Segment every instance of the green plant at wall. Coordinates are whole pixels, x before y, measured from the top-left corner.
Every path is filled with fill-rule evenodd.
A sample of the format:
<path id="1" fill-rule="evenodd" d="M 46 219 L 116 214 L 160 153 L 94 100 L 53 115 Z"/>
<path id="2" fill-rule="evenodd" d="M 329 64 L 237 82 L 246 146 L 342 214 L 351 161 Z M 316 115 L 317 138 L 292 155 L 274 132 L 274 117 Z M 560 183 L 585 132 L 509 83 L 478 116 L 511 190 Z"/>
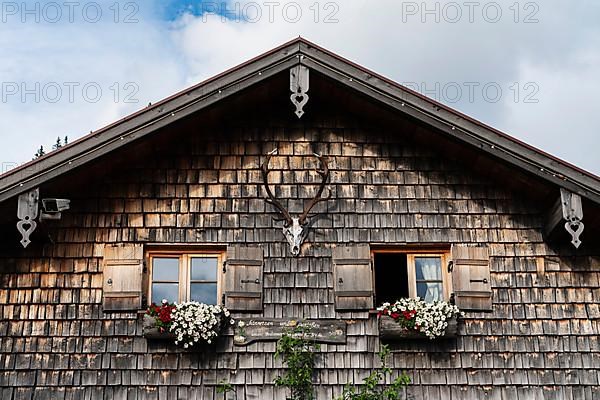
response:
<path id="1" fill-rule="evenodd" d="M 291 396 L 288 400 L 311 400 L 314 398 L 313 381 L 315 358 L 315 352 L 320 351 L 320 345 L 315 343 L 309 327 L 304 326 L 300 323 L 286 333 L 278 340 L 276 348 L 275 358 L 281 357 L 287 367 L 286 373 L 282 376 L 278 376 L 274 381 L 275 385 L 286 387 L 291 391 Z"/>
<path id="2" fill-rule="evenodd" d="M 392 373 L 392 369 L 387 366 L 386 360 L 390 353 L 388 345 L 382 345 L 379 354 L 382 366 L 371 373 L 368 377 L 364 379 L 362 384 L 358 385 L 347 384 L 344 389 L 341 396 L 335 400 L 399 400 L 404 399 L 405 389 L 411 382 L 409 377 L 404 373 L 400 374 L 390 385 L 381 385 L 385 381 L 387 377 L 391 377 Z"/>
<path id="3" fill-rule="evenodd" d="M 228 397 L 228 393 L 233 392 L 235 392 L 233 385 L 224 379 L 220 381 L 219 382 L 216 391 L 219 394 L 223 394 L 223 399 L 227 399 Z"/>

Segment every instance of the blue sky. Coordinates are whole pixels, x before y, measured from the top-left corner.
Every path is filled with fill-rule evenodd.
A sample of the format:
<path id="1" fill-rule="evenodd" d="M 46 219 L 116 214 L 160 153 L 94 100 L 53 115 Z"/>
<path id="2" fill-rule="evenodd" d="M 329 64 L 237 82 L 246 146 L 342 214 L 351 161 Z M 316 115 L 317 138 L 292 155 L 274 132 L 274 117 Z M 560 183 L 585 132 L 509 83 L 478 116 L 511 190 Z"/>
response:
<path id="1" fill-rule="evenodd" d="M 0 17 L 0 172 L 29 160 L 41 143 L 48 149 L 59 135 L 76 139 L 107 124 L 300 35 L 316 43 L 542 149 L 600 175 L 600 161 L 596 149 L 600 147 L 598 92 L 600 83 L 600 24 L 595 20 L 600 13 L 600 3 L 594 0 L 533 2 L 527 1 L 472 2 L 472 9 L 459 2 L 370 0 L 330 1 L 218 1 L 166 0 L 77 2 L 73 10 L 51 8 L 48 2 L 3 2 Z"/>
<path id="2" fill-rule="evenodd" d="M 203 11 L 211 10 L 213 5 L 218 2 L 214 2 L 187 0 L 168 0 L 163 3 L 161 13 L 164 19 L 173 21 L 180 17 L 184 13 L 189 13 L 197 16 L 202 15 Z M 217 7 L 218 9 L 222 7 Z"/>

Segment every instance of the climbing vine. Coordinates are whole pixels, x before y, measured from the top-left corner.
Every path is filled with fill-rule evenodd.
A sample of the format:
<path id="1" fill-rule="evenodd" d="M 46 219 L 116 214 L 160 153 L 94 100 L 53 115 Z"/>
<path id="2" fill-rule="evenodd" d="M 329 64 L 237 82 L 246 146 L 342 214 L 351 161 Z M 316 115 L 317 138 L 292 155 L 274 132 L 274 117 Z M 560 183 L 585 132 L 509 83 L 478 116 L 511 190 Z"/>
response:
<path id="1" fill-rule="evenodd" d="M 388 385 L 383 385 L 382 382 L 392 375 L 392 369 L 387 366 L 386 360 L 390 353 L 388 345 L 382 345 L 379 354 L 382 366 L 371 373 L 368 377 L 364 379 L 362 384 L 358 385 L 347 384 L 344 389 L 341 396 L 335 400 L 402 400 L 405 396 L 405 389 L 411 382 L 409 376 L 404 373 L 401 374 Z"/>
<path id="2" fill-rule="evenodd" d="M 315 360 L 315 353 L 320 350 L 320 345 L 315 342 L 308 327 L 298 324 L 292 329 L 284 334 L 277 342 L 275 357 L 277 358 L 281 357 L 287 369 L 283 376 L 279 376 L 274 380 L 275 386 L 282 386 L 288 388 L 292 394 L 287 400 L 314 400 L 313 380 Z"/>
<path id="3" fill-rule="evenodd" d="M 235 396 L 235 389 L 232 384 L 227 381 L 224 379 L 220 381 L 219 382 L 216 391 L 219 394 L 223 394 L 223 398 L 224 400 L 228 399 L 228 393 L 233 393 Z"/>

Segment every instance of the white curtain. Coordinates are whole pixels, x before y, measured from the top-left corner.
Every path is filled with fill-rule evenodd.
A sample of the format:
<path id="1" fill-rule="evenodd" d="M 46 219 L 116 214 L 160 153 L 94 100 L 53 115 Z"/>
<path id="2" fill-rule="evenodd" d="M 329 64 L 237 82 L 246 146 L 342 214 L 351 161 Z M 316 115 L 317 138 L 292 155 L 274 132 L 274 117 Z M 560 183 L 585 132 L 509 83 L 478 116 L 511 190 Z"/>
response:
<path id="1" fill-rule="evenodd" d="M 440 273 L 440 267 L 439 259 L 431 258 L 426 259 L 421 259 L 419 264 L 423 275 L 423 279 L 429 281 L 434 281 L 441 280 Z M 422 284 L 427 284 L 427 289 L 424 298 L 425 302 L 432 302 L 435 300 L 442 300 L 443 298 L 442 291 L 441 293 L 442 285 L 438 282 L 419 282 Z"/>

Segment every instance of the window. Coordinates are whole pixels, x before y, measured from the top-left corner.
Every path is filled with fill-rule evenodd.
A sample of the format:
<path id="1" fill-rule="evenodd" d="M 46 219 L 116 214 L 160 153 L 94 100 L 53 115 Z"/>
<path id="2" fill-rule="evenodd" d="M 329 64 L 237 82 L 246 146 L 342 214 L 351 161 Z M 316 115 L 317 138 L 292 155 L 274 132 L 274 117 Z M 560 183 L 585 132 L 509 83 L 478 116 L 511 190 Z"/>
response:
<path id="1" fill-rule="evenodd" d="M 207 304 L 218 304 L 220 300 L 220 274 L 222 262 L 222 253 L 187 253 L 167 252 L 161 253 L 149 253 L 150 268 L 149 272 L 150 280 L 149 294 L 150 302 L 159 303 L 164 299 L 173 302 L 196 301 Z"/>
<path id="2" fill-rule="evenodd" d="M 447 252 L 443 251 L 413 252 L 407 251 L 395 251 L 375 251 L 373 255 L 375 280 L 375 295 L 377 305 L 386 302 L 394 302 L 400 298 L 411 297 L 409 298 L 419 297 L 428 302 L 439 300 L 448 300 L 451 291 L 449 275 L 447 269 Z"/>

